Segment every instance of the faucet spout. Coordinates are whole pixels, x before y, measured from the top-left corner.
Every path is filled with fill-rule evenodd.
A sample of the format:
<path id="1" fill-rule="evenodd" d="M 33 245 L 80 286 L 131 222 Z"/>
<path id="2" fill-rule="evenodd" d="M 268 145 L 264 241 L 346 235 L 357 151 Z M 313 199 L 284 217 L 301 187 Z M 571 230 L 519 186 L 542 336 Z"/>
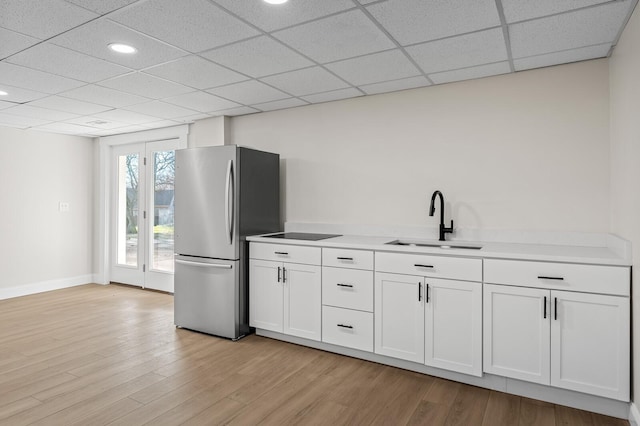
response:
<path id="1" fill-rule="evenodd" d="M 441 191 L 437 190 L 432 194 L 429 211 L 429 216 L 433 216 L 435 213 L 435 201 L 436 197 L 440 197 L 440 214 L 439 237 L 439 241 L 445 241 L 445 233 L 453 233 L 454 230 L 453 225 L 453 220 L 451 220 L 451 226 L 447 228 L 444 224 L 444 197 Z"/>

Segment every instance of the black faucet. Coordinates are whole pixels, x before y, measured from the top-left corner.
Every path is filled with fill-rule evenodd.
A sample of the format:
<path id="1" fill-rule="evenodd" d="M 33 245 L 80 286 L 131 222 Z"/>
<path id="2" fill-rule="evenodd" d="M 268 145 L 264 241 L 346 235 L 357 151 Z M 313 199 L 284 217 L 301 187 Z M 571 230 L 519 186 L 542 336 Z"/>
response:
<path id="1" fill-rule="evenodd" d="M 435 212 L 435 200 L 436 196 L 440 196 L 440 207 L 441 215 L 439 229 L 439 241 L 445 241 L 445 233 L 453 233 L 453 220 L 451 220 L 451 226 L 447 228 L 444 224 L 444 198 L 442 193 L 438 189 L 432 194 L 430 206 L 429 216 L 433 216 Z"/>

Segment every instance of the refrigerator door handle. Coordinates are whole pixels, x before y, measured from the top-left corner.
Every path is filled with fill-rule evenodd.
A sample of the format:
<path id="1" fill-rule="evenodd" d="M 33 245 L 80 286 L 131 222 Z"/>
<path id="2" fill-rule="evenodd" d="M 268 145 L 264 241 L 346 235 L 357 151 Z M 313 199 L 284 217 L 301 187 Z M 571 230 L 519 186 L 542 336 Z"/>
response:
<path id="1" fill-rule="evenodd" d="M 228 269 L 232 269 L 232 265 L 228 264 L 215 264 L 199 262 L 191 261 L 180 260 L 176 259 L 175 262 L 181 264 L 196 266 L 208 267 L 217 268 Z"/>
<path id="2" fill-rule="evenodd" d="M 233 161 L 229 160 L 228 162 L 226 178 L 225 208 L 225 215 L 226 231 L 228 244 L 232 245 L 233 225 L 233 212 L 229 213 L 230 203 L 233 208 L 233 201 L 231 198 L 233 179 L 232 175 L 233 171 Z"/>

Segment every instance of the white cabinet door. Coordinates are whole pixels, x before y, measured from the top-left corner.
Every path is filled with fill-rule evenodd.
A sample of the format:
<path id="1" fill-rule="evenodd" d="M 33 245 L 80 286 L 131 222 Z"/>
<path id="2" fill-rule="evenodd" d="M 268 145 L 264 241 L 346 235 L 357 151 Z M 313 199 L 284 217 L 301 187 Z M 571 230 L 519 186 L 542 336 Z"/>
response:
<path id="1" fill-rule="evenodd" d="M 549 385 L 550 381 L 550 292 L 546 290 L 498 285 L 484 284 L 484 339 L 483 352 L 484 372 Z"/>
<path id="2" fill-rule="evenodd" d="M 283 279 L 284 293 L 284 324 L 283 333 L 318 341 L 321 340 L 321 266 L 284 263 Z"/>
<path id="3" fill-rule="evenodd" d="M 250 271 L 249 295 L 250 303 L 250 326 L 262 329 L 279 332 L 283 332 L 283 285 L 278 279 L 282 266 L 282 262 L 277 262 L 251 259 L 249 263 Z"/>
<path id="4" fill-rule="evenodd" d="M 422 277 L 383 273 L 375 273 L 375 308 L 374 312 L 375 324 L 375 352 L 379 354 L 421 363 L 424 363 L 424 282 Z"/>
<path id="5" fill-rule="evenodd" d="M 625 401 L 629 401 L 629 331 L 629 299 L 625 297 L 610 296 L 559 291 L 551 291 L 551 300 L 554 306 L 553 317 L 551 321 L 551 385 L 573 390 Z"/>
<path id="6" fill-rule="evenodd" d="M 482 377 L 482 284 L 477 282 L 471 282 L 425 278 L 426 291 L 425 296 L 425 364 L 436 367 Z"/>

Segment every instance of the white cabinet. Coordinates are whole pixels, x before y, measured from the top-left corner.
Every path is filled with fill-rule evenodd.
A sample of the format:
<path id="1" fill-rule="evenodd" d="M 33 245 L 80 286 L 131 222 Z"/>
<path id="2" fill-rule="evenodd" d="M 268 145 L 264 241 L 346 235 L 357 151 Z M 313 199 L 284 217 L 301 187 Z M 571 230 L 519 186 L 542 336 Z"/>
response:
<path id="1" fill-rule="evenodd" d="M 435 256 L 407 255 L 395 253 L 376 253 L 375 294 L 375 353 L 426 364 L 431 366 L 478 376 L 482 376 L 482 285 L 481 281 L 482 259 Z M 424 275 L 405 275 L 401 273 L 421 271 Z M 466 281 L 462 279 L 473 279 L 479 282 Z M 441 279 L 442 275 L 451 279 Z M 381 272 L 387 270 L 395 273 Z"/>
<path id="2" fill-rule="evenodd" d="M 374 312 L 375 324 L 375 352 L 379 354 L 421 363 L 424 363 L 424 307 L 423 298 L 424 282 L 422 277 L 375 272 L 375 308 Z"/>
<path id="3" fill-rule="evenodd" d="M 320 248 L 285 245 L 252 243 L 250 247 L 249 277 L 250 325 L 254 327 L 319 341 L 321 337 L 321 268 L 319 264 L 321 258 Z M 317 262 L 318 266 L 299 263 L 294 261 L 307 262 Z M 284 258 L 289 261 L 272 260 Z M 259 257 L 270 259 L 265 260 Z"/>
<path id="4" fill-rule="evenodd" d="M 550 330 L 549 291 L 540 289 L 499 285 L 484 284 L 484 372 L 549 385 L 550 378 Z"/>
<path id="5" fill-rule="evenodd" d="M 477 376 L 482 376 L 482 326 L 481 322 L 482 314 L 482 284 L 478 282 L 471 282 L 425 278 L 425 364 L 436 367 Z"/>
<path id="6" fill-rule="evenodd" d="M 485 279 L 501 283 L 484 285 L 484 371 L 490 373 L 624 401 L 629 401 L 630 347 L 630 321 L 628 289 L 629 283 L 629 268 L 535 262 L 490 260 L 485 263 Z M 522 287 L 523 283 L 537 283 L 541 288 Z M 617 295 L 595 294 L 609 292 Z"/>

